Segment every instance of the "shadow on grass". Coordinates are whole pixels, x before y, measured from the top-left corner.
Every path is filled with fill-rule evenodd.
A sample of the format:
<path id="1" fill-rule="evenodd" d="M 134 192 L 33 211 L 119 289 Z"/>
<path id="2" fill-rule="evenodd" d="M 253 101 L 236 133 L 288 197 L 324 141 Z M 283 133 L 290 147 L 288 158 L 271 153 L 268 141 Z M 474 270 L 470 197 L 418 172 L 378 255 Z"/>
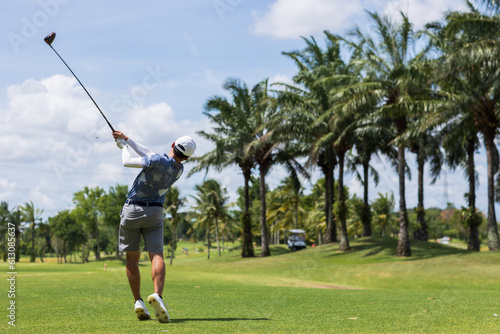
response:
<path id="1" fill-rule="evenodd" d="M 265 318 L 182 318 L 180 319 L 171 319 L 171 323 L 181 323 L 195 321 L 218 321 L 222 322 L 231 321 L 266 321 L 271 319 Z"/>
<path id="2" fill-rule="evenodd" d="M 289 250 L 286 246 L 274 245 L 276 246 L 270 246 L 270 251 L 272 255 L 273 256 L 285 254 L 291 253 L 293 251 Z"/>
<path id="3" fill-rule="evenodd" d="M 362 257 L 366 258 L 378 256 L 396 257 L 396 253 L 398 242 L 398 238 L 388 237 L 365 237 L 363 238 L 356 239 L 351 242 L 351 250 L 346 252 L 337 251 L 333 253 L 328 256 L 340 256 L 344 254 L 355 253 L 357 252 Z M 403 258 L 407 260 L 418 260 L 424 258 L 431 258 L 458 254 L 462 255 L 470 253 L 469 251 L 451 246 L 429 242 L 416 240 L 411 240 L 410 245 L 412 256 Z"/>

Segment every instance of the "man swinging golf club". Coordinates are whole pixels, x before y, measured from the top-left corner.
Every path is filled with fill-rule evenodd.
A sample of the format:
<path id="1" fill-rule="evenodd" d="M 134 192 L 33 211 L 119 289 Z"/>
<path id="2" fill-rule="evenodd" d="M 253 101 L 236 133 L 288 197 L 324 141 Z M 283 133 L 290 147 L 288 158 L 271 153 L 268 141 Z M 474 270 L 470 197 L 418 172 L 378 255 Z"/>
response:
<path id="1" fill-rule="evenodd" d="M 141 253 L 139 248 L 141 234 L 145 242 L 144 250 L 148 252 L 152 265 L 151 274 L 154 286 L 154 293 L 148 297 L 148 302 L 154 309 L 158 322 L 166 323 L 170 321 L 168 312 L 164 304 L 162 295 L 165 281 L 165 263 L 163 257 L 163 204 L 166 194 L 174 182 L 179 179 L 183 171 L 183 166 L 181 162 L 187 160 L 195 151 L 196 145 L 193 139 L 188 136 L 181 137 L 172 144 L 172 148 L 168 154 L 161 155 L 153 152 L 145 146 L 135 142 L 120 131 L 114 131 L 113 136 L 122 153 L 122 159 L 124 167 L 142 168 L 135 180 L 122 209 L 119 233 L 119 250 L 126 252 L 126 272 L 135 302 L 135 312 L 139 320 L 147 320 L 151 317 L 141 296 L 140 289 L 140 273 L 138 265 Z M 129 145 L 140 157 L 132 157 L 128 149 Z"/>

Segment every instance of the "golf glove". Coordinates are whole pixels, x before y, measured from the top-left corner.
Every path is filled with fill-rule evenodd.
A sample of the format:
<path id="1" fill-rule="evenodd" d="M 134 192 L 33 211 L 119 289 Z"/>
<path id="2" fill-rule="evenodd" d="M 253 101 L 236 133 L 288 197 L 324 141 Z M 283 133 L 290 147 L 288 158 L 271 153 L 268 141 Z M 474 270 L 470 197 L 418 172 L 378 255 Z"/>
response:
<path id="1" fill-rule="evenodd" d="M 127 145 L 127 142 L 123 139 L 116 139 L 115 142 L 116 140 L 116 145 L 121 149 Z"/>

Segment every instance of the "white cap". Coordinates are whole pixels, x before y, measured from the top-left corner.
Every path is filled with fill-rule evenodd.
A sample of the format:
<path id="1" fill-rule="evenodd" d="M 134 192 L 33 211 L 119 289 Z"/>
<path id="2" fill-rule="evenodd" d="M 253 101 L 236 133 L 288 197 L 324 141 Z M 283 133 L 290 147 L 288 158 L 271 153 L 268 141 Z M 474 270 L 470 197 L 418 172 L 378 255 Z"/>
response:
<path id="1" fill-rule="evenodd" d="M 179 138 L 174 142 L 174 146 L 183 154 L 188 157 L 192 156 L 193 155 L 196 149 L 196 144 L 192 138 L 188 136 L 183 136 Z"/>

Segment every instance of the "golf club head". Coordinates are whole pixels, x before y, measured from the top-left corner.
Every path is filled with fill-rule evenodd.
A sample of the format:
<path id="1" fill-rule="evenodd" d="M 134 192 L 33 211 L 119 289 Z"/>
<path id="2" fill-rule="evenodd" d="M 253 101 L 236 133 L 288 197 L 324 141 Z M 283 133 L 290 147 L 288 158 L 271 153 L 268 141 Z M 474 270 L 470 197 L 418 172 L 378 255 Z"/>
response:
<path id="1" fill-rule="evenodd" d="M 54 40 L 56 35 L 56 34 L 57 33 L 53 32 L 51 33 L 44 38 L 44 41 L 50 46 Z"/>

